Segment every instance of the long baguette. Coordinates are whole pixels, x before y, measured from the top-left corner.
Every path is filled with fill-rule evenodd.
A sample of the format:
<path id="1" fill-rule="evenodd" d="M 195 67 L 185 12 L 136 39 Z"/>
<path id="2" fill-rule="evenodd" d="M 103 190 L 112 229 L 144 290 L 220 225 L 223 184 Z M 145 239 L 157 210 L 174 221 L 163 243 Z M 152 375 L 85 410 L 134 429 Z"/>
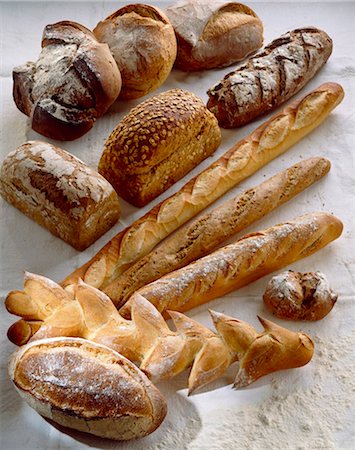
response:
<path id="1" fill-rule="evenodd" d="M 103 289 L 130 266 L 148 253 L 161 241 L 230 189 L 284 152 L 324 121 L 329 114 L 341 101 L 344 95 L 342 87 L 335 83 L 325 83 L 300 99 L 294 101 L 280 113 L 275 115 L 243 140 L 237 143 L 220 158 L 188 183 L 178 192 L 156 206 L 152 210 L 119 233 L 109 242 L 88 262 L 68 276 L 60 285 L 64 286 L 78 282 L 79 277 L 91 286 Z"/>
<path id="2" fill-rule="evenodd" d="M 226 240 L 259 219 L 289 200 L 328 173 L 330 166 L 329 161 L 323 158 L 315 157 L 300 162 L 268 179 L 256 187 L 248 190 L 211 211 L 200 216 L 190 223 L 182 227 L 113 281 L 104 291 L 118 308 L 122 306 L 134 292 L 143 286 L 159 278 L 168 273 L 185 266 L 191 262 L 209 253 Z"/>
<path id="3" fill-rule="evenodd" d="M 220 297 L 249 283 L 269 273 L 284 267 L 293 262 L 311 255 L 341 235 L 343 227 L 341 221 L 330 214 L 319 212 L 304 215 L 291 221 L 274 226 L 266 230 L 247 235 L 233 243 L 216 251 L 211 254 L 165 276 L 137 291 L 141 295 L 151 302 L 161 312 L 168 310 L 184 312 L 215 298 Z M 129 316 L 131 298 L 119 311 L 125 317 Z"/>

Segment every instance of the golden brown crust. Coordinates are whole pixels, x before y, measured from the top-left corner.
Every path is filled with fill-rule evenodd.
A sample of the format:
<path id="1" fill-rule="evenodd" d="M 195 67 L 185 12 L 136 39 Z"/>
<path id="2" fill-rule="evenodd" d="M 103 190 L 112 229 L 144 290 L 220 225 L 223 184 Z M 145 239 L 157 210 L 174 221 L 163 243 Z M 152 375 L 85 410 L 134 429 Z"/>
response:
<path id="1" fill-rule="evenodd" d="M 175 30 L 178 44 L 177 58 L 175 64 L 176 68 L 186 71 L 193 71 L 227 66 L 243 59 L 261 47 L 263 40 L 263 25 L 253 10 L 245 5 L 235 2 L 228 2 L 218 1 L 210 2 L 203 0 L 187 0 L 175 4 L 165 10 Z"/>
<path id="2" fill-rule="evenodd" d="M 132 109 L 113 131 L 105 143 L 105 148 L 99 163 L 99 171 L 114 187 L 119 195 L 135 205 L 140 206 L 144 205 L 164 191 L 204 159 L 215 151 L 219 144 L 221 137 L 220 132 L 216 119 L 206 108 L 200 98 L 189 92 L 178 89 L 173 89 L 151 98 Z"/>
<path id="3" fill-rule="evenodd" d="M 236 144 L 206 169 L 191 180 L 176 193 L 153 208 L 149 212 L 118 234 L 97 253 L 92 259 L 72 273 L 62 282 L 63 286 L 74 283 L 80 278 L 90 285 L 103 289 L 132 264 L 147 254 L 160 242 L 180 226 L 185 223 L 230 189 L 287 150 L 323 122 L 334 108 L 342 101 L 344 94 L 342 87 L 335 83 L 325 83 L 299 99 L 295 100 L 282 111 L 269 119 L 248 136 Z"/>
<path id="4" fill-rule="evenodd" d="M 305 215 L 262 231 L 245 236 L 235 242 L 220 249 L 206 256 L 151 283 L 137 291 L 142 296 L 153 303 L 160 312 L 168 310 L 186 311 L 211 300 L 222 296 L 260 278 L 265 275 L 288 265 L 293 262 L 313 254 L 341 235 L 343 227 L 341 221 L 330 214 L 320 212 Z M 123 316 L 129 316 L 130 300 L 119 310 Z"/>
<path id="5" fill-rule="evenodd" d="M 330 162 L 324 158 L 316 157 L 300 162 L 270 178 L 255 188 L 251 188 L 209 212 L 204 214 L 181 228 L 171 236 L 163 241 L 160 245 L 138 261 L 117 278 L 108 286 L 104 290 L 118 308 L 122 306 L 135 291 L 153 281 L 174 270 L 178 269 L 207 254 L 238 232 L 244 229 L 293 197 L 326 174 L 330 168 Z"/>
<path id="6" fill-rule="evenodd" d="M 13 355 L 10 365 L 10 376 L 20 394 L 41 414 L 63 425 L 112 439 L 125 440 L 144 436 L 151 433 L 160 425 L 166 414 L 166 403 L 159 391 L 151 384 L 144 374 L 125 358 L 109 348 L 80 339 L 54 338 L 35 342 L 23 347 Z"/>
<path id="7" fill-rule="evenodd" d="M 327 278 L 320 272 L 311 272 L 303 273 L 290 270 L 279 274 L 271 278 L 266 287 L 263 297 L 264 303 L 273 314 L 279 318 L 293 320 L 308 320 L 313 321 L 323 319 L 332 309 L 337 300 L 337 296 L 330 288 Z"/>
<path id="8" fill-rule="evenodd" d="M 37 141 L 30 141 L 23 144 L 5 158 L 0 171 L 0 191 L 2 196 L 22 212 L 78 250 L 84 250 L 101 236 L 116 223 L 120 215 L 120 207 L 118 197 L 111 185 L 100 175 L 74 156 L 63 150 L 48 143 Z"/>
<path id="9" fill-rule="evenodd" d="M 176 57 L 177 46 L 173 28 L 165 14 L 158 8 L 150 5 L 140 4 L 131 4 L 119 9 L 97 25 L 94 30 L 94 34 L 100 42 L 108 43 L 122 76 L 123 85 L 120 95 L 121 99 L 132 99 L 141 97 L 154 90 L 164 82 L 170 73 Z"/>

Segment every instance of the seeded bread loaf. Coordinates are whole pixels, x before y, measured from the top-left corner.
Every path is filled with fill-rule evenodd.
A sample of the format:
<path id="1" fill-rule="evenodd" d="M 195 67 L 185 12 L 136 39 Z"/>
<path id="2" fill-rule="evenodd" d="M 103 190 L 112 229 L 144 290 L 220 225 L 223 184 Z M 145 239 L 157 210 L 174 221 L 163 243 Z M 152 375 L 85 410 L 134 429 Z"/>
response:
<path id="1" fill-rule="evenodd" d="M 142 4 L 130 4 L 120 9 L 99 23 L 94 30 L 94 34 L 99 41 L 108 44 L 122 76 L 122 89 L 119 98 L 128 99 L 133 99 L 141 97 L 158 88 L 166 79 L 170 73 L 176 57 L 177 45 L 173 27 L 164 13 L 158 7 Z"/>
<path id="2" fill-rule="evenodd" d="M 246 64 L 229 73 L 217 84 L 208 91 L 209 99 L 207 106 L 216 116 L 220 125 L 225 128 L 239 127 L 251 121 L 257 117 L 277 107 L 298 92 L 318 71 L 327 61 L 332 51 L 332 39 L 323 31 L 311 27 L 293 30 L 272 41 L 264 50 L 248 60 Z"/>
<path id="3" fill-rule="evenodd" d="M 136 206 L 144 206 L 163 192 L 215 151 L 220 144 L 221 134 L 216 118 L 207 109 L 200 98 L 189 92 L 178 89 L 172 89 L 149 99 L 132 109 L 113 131 L 105 143 L 105 148 L 99 164 L 99 171 L 113 186 L 121 197 Z"/>
<path id="4" fill-rule="evenodd" d="M 41 415 L 61 425 L 98 436 L 118 440 L 126 440 L 142 437 L 153 432 L 162 422 L 166 414 L 167 408 L 165 400 L 159 391 L 135 365 L 115 351 L 105 346 L 84 339 L 59 337 L 51 339 L 37 340 L 19 349 L 12 357 L 9 368 L 9 375 L 21 397 Z"/>
<path id="5" fill-rule="evenodd" d="M 65 151 L 48 143 L 37 141 L 30 141 L 23 144 L 5 158 L 1 168 L 0 177 L 0 192 L 3 197 L 25 214 L 74 247 L 79 250 L 83 250 L 94 242 L 116 223 L 120 214 L 120 207 L 118 197 L 111 185 L 100 175 L 81 161 Z"/>
<path id="6" fill-rule="evenodd" d="M 52 139 L 63 140 L 72 140 L 81 136 L 90 130 L 98 117 L 102 116 L 116 99 L 120 91 L 121 85 L 121 75 L 107 45 L 99 43 L 90 30 L 75 22 L 63 21 L 45 27 L 42 39 L 42 51 L 36 63 L 28 62 L 22 66 L 13 69 L 13 94 L 15 102 L 19 110 L 31 118 L 32 128 L 37 132 Z"/>
<path id="7" fill-rule="evenodd" d="M 243 59 L 260 48 L 263 42 L 263 28 L 262 23 L 253 10 L 243 4 L 235 2 L 226 2 L 222 0 L 181 0 L 166 9 L 166 13 L 174 28 L 178 44 L 177 58 L 175 64 L 176 68 L 186 71 L 192 71 L 227 66 Z"/>

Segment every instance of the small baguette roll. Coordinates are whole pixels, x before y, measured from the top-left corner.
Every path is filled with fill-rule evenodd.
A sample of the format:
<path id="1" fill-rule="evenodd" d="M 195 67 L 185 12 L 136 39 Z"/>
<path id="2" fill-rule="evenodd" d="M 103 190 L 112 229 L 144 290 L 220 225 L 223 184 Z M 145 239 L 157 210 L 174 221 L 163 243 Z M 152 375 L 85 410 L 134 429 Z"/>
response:
<path id="1" fill-rule="evenodd" d="M 7 155 L 0 170 L 0 194 L 9 202 L 29 217 L 78 250 L 83 250 L 93 243 L 116 223 L 120 215 L 120 206 L 117 194 L 107 180 L 80 160 L 64 150 L 45 142 L 37 141 L 28 141 Z"/>
<path id="2" fill-rule="evenodd" d="M 153 432 L 161 423 L 165 417 L 167 408 L 165 400 L 159 391 L 137 367 L 123 356 L 108 347 L 78 338 L 64 338 L 60 337 L 35 341 L 26 345 L 13 354 L 9 368 L 9 375 L 21 397 L 40 414 L 63 426 L 106 438 L 118 440 L 127 440 L 145 436 Z"/>
<path id="3" fill-rule="evenodd" d="M 141 295 L 154 304 L 160 312 L 170 310 L 183 312 L 229 293 L 293 262 L 311 255 L 339 237 L 343 229 L 342 222 L 330 214 L 322 212 L 305 214 L 291 221 L 276 225 L 268 229 L 250 234 L 192 263 L 161 278 L 137 291 Z M 125 317 L 129 316 L 131 298 L 119 311 Z"/>
<path id="4" fill-rule="evenodd" d="M 193 71 L 227 66 L 243 59 L 260 48 L 263 42 L 263 27 L 261 21 L 252 9 L 245 5 L 235 2 L 226 2 L 222 0 L 181 0 L 166 9 L 166 13 L 174 28 L 178 44 L 177 58 L 175 64 L 177 68 L 186 71 Z"/>

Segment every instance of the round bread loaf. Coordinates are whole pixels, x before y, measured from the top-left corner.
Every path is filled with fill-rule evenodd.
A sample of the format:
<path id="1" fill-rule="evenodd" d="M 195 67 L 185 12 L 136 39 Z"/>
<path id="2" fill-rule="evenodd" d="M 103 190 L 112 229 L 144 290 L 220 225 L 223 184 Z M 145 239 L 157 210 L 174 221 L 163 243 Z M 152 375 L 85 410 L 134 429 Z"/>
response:
<path id="1" fill-rule="evenodd" d="M 166 10 L 167 15 L 173 26 L 177 37 L 178 48 L 175 66 L 183 71 L 192 71 L 227 66 L 243 59 L 260 48 L 263 42 L 263 27 L 261 21 L 252 9 L 240 3 L 221 0 L 180 0 Z"/>
<path id="2" fill-rule="evenodd" d="M 116 99 L 120 91 L 121 85 L 121 77 L 116 64 L 107 46 L 98 42 L 92 32 L 83 26 L 75 22 L 63 21 L 45 27 L 42 39 L 42 51 L 36 63 L 30 62 L 13 69 L 13 94 L 15 102 L 19 110 L 31 118 L 33 129 L 39 133 L 50 138 L 60 140 L 72 140 L 81 136 L 91 129 L 97 118 L 103 115 Z"/>
<path id="3" fill-rule="evenodd" d="M 154 90 L 164 82 L 170 73 L 176 57 L 177 47 L 174 30 L 168 19 L 162 11 L 156 7 L 142 4 L 131 4 L 120 9 L 98 24 L 94 30 L 95 35 L 99 41 L 108 44 L 122 75 L 122 90 L 119 98 L 132 99 L 141 97 Z"/>
<path id="4" fill-rule="evenodd" d="M 167 410 L 165 399 L 158 390 L 138 368 L 123 356 L 105 346 L 83 339 L 62 337 L 35 341 L 22 347 L 12 355 L 9 368 L 10 377 L 22 398 L 41 415 L 63 426 L 90 433 L 97 436 L 119 440 L 127 440 L 144 436 L 153 432 L 161 423 L 165 417 Z"/>

